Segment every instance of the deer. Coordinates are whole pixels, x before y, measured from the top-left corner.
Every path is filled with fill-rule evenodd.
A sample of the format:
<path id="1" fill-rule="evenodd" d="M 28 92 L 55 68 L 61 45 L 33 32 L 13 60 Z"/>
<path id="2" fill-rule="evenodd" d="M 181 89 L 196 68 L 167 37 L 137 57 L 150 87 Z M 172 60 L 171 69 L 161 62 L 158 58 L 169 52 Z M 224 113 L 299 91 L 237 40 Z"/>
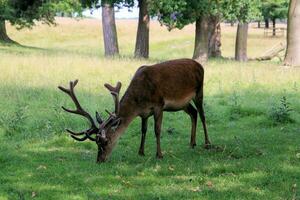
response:
<path id="1" fill-rule="evenodd" d="M 62 109 L 70 113 L 79 115 L 87 119 L 90 124 L 90 128 L 80 132 L 76 132 L 66 129 L 72 138 L 78 141 L 83 141 L 90 140 L 96 143 L 98 148 L 97 163 L 105 162 L 107 160 L 121 135 L 123 134 L 131 122 L 137 117 L 141 117 L 141 140 L 138 155 L 145 156 L 144 150 L 148 119 L 150 116 L 154 116 L 154 129 L 156 140 L 156 157 L 159 159 L 163 158 L 160 142 L 161 138 L 161 128 L 164 111 L 169 112 L 183 111 L 189 115 L 192 123 L 191 131 L 190 144 L 191 148 L 196 147 L 196 136 L 197 118 L 198 112 L 201 119 L 204 135 L 204 147 L 208 149 L 211 145 L 207 131 L 203 102 L 204 69 L 201 64 L 191 59 L 175 59 L 152 65 L 142 66 L 137 70 L 122 98 L 120 99 L 119 95 L 121 87 L 121 83 L 117 82 L 116 86 L 114 87 L 106 83 L 104 85 L 112 95 L 114 102 L 114 111 L 112 112 L 105 110 L 109 116 L 106 120 L 103 120 L 98 112 L 96 112 L 95 120 L 87 111 L 82 108 L 75 94 L 74 89 L 79 80 L 71 81 L 69 85 L 69 89 L 59 86 L 60 90 L 70 96 L 75 105 L 76 109 L 72 110 L 62 106 Z M 194 102 L 195 107 L 191 104 Z"/>

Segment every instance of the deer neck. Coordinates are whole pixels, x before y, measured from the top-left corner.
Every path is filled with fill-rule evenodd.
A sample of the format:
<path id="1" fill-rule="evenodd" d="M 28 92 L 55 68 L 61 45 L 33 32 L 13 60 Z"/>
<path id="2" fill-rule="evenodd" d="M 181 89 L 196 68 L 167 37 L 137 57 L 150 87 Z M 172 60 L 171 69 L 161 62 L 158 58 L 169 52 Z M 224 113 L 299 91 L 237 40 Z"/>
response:
<path id="1" fill-rule="evenodd" d="M 118 117 L 122 118 L 121 119 L 121 122 L 117 129 L 116 128 L 115 132 L 112 137 L 111 140 L 113 144 L 116 143 L 116 142 L 121 135 L 125 132 L 127 128 L 137 115 L 136 112 L 135 107 L 136 107 L 131 99 L 125 94 L 121 100 L 120 103 L 120 108 Z"/>

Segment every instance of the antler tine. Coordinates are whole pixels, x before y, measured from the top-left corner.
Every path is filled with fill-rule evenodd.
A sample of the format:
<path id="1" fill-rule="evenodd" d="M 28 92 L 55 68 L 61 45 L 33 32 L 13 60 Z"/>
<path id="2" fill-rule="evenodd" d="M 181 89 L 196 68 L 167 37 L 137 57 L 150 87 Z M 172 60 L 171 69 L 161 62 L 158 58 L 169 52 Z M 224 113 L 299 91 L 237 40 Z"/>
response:
<path id="1" fill-rule="evenodd" d="M 110 91 L 113 91 L 117 93 L 119 93 L 121 88 L 121 82 L 117 82 L 117 83 L 116 87 L 111 86 L 111 85 L 106 83 L 106 84 L 103 85 Z"/>
<path id="2" fill-rule="evenodd" d="M 86 134 L 87 131 L 83 131 L 78 133 L 73 131 L 69 129 L 66 129 L 67 132 L 73 135 L 77 135 L 77 136 Z"/>
<path id="3" fill-rule="evenodd" d="M 115 112 L 117 116 L 119 113 L 119 93 L 113 92 L 110 93 L 112 94 L 115 104 Z"/>
<path id="4" fill-rule="evenodd" d="M 93 138 L 88 135 L 84 136 L 83 138 L 79 138 L 75 136 L 71 135 L 72 138 L 78 141 L 86 141 L 84 140 L 89 139 L 93 141 L 95 141 L 97 140 Z"/>
<path id="5" fill-rule="evenodd" d="M 69 86 L 71 87 L 68 89 L 61 86 L 58 87 L 59 89 L 70 96 L 73 101 L 75 105 L 76 109 L 74 110 L 69 109 L 62 106 L 62 109 L 66 111 L 67 112 L 80 115 L 86 118 L 87 118 L 91 125 L 92 126 L 88 129 L 84 131 L 80 132 L 77 133 L 68 129 L 65 130 L 69 133 L 70 133 L 71 137 L 76 140 L 79 141 L 84 141 L 87 139 L 89 139 L 93 141 L 96 141 L 96 139 L 90 136 L 95 132 L 98 132 L 99 129 L 96 126 L 95 122 L 89 113 L 82 108 L 75 94 L 74 89 L 78 82 L 78 80 L 74 80 L 76 81 L 70 81 Z M 79 138 L 75 136 L 82 136 L 80 135 L 85 135 L 84 137 L 80 138 Z M 97 116 L 97 120 L 99 123 L 98 118 L 99 116 Z"/>
<path id="6" fill-rule="evenodd" d="M 61 90 L 70 96 L 74 103 L 76 107 L 76 110 L 71 110 L 64 107 L 61 108 L 68 112 L 75 114 L 78 114 L 87 118 L 91 124 L 92 128 L 96 129 L 96 125 L 93 119 L 88 112 L 85 111 L 81 106 L 75 94 L 74 89 L 78 82 L 78 80 L 74 80 L 76 81 L 70 81 L 70 89 L 67 89 L 61 86 L 57 87 Z"/>
<path id="7" fill-rule="evenodd" d="M 71 137 L 75 139 L 75 140 L 82 141 L 86 141 L 84 140 L 89 139 L 93 141 L 96 141 L 96 139 L 91 137 L 90 135 L 93 130 L 94 129 L 91 129 L 77 133 L 72 131 L 68 129 L 65 130 L 70 133 Z M 79 138 L 75 136 L 83 135 L 85 134 L 86 135 L 82 138 Z"/>
<path id="8" fill-rule="evenodd" d="M 110 92 L 113 97 L 115 104 L 115 114 L 118 115 L 119 113 L 119 106 L 120 108 L 119 103 L 120 105 L 119 98 L 119 93 L 121 88 L 121 84 L 119 81 L 116 86 L 117 87 L 110 86 L 112 85 L 106 84 L 104 85 Z"/>
<path id="9" fill-rule="evenodd" d="M 70 86 L 72 83 L 72 89 L 77 85 L 78 81 L 78 80 L 77 78 L 74 82 L 70 81 Z"/>
<path id="10" fill-rule="evenodd" d="M 78 133 L 75 132 L 70 130 L 71 129 L 66 129 L 67 132 L 71 134 L 71 137 L 74 136 L 73 139 L 75 136 L 84 135 L 84 134 L 87 135 L 83 138 L 87 138 L 86 137 L 91 140 L 94 141 L 95 141 L 97 140 L 93 138 L 92 139 L 91 134 L 94 134 L 91 132 L 95 129 L 90 128 L 90 129 L 83 131 L 82 131 Z"/>
<path id="11" fill-rule="evenodd" d="M 103 122 L 103 121 L 99 113 L 96 111 L 96 119 L 99 124 L 102 124 Z"/>
<path id="12" fill-rule="evenodd" d="M 101 124 L 99 129 L 101 130 L 103 128 L 113 119 L 116 117 L 115 115 L 109 112 L 108 112 L 110 115 L 108 119 L 106 120 Z"/>
<path id="13" fill-rule="evenodd" d="M 115 115 L 116 114 L 112 113 L 106 109 L 105 108 L 106 113 L 107 113 L 111 116 L 115 117 Z"/>

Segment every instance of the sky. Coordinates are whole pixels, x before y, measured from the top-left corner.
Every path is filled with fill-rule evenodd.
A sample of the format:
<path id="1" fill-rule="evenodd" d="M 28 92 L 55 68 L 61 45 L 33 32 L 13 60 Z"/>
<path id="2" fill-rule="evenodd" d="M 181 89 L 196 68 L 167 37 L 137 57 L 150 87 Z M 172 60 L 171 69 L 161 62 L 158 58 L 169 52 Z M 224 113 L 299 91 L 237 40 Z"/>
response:
<path id="1" fill-rule="evenodd" d="M 129 8 L 123 8 L 119 9 L 115 8 L 115 15 L 116 19 L 129 19 L 138 18 L 139 12 L 137 7 L 133 7 L 135 8 L 131 8 L 129 12 L 128 9 Z M 83 15 L 89 17 L 95 18 L 97 19 L 101 19 L 101 8 L 93 10 L 87 10 L 83 12 Z"/>

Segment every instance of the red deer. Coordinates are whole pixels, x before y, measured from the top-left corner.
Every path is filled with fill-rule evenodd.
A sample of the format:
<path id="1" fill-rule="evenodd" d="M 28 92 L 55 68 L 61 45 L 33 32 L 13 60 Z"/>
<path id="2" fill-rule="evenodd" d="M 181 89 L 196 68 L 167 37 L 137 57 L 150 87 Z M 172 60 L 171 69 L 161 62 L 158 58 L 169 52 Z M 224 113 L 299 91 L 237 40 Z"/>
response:
<path id="1" fill-rule="evenodd" d="M 83 116 L 89 120 L 91 127 L 87 130 L 77 133 L 67 129 L 73 139 L 80 141 L 84 141 L 87 139 L 97 142 L 98 150 L 97 162 L 102 162 L 106 161 L 118 139 L 124 132 L 133 119 L 139 116 L 142 122 L 141 131 L 142 133 L 139 151 L 139 155 L 144 155 L 144 150 L 145 138 L 147 130 L 147 122 L 149 117 L 153 115 L 154 119 L 155 132 L 157 148 L 156 157 L 161 158 L 163 157 L 160 144 L 161 126 L 163 115 L 163 111 L 178 111 L 183 110 L 190 116 L 192 123 L 190 144 L 192 148 L 196 145 L 196 137 L 197 113 L 199 113 L 203 126 L 205 142 L 205 146 L 207 149 L 210 145 L 206 127 L 205 116 L 203 108 L 203 92 L 204 70 L 200 64 L 191 59 L 176 59 L 149 66 L 142 66 L 136 72 L 128 87 L 120 101 L 119 100 L 119 94 L 121 87 L 121 82 L 117 83 L 116 88 L 106 83 L 105 86 L 110 92 L 113 97 L 115 105 L 115 111 L 112 113 L 106 110 L 109 114 L 108 120 L 103 121 L 96 111 L 96 122 L 91 115 L 82 108 L 74 92 L 74 88 L 79 81 L 70 82 L 70 90 L 59 86 L 59 89 L 68 94 L 75 103 L 76 110 L 72 110 L 62 107 L 65 111 Z M 195 103 L 196 108 L 191 104 L 191 100 Z M 84 136 L 81 138 L 76 136 Z"/>

